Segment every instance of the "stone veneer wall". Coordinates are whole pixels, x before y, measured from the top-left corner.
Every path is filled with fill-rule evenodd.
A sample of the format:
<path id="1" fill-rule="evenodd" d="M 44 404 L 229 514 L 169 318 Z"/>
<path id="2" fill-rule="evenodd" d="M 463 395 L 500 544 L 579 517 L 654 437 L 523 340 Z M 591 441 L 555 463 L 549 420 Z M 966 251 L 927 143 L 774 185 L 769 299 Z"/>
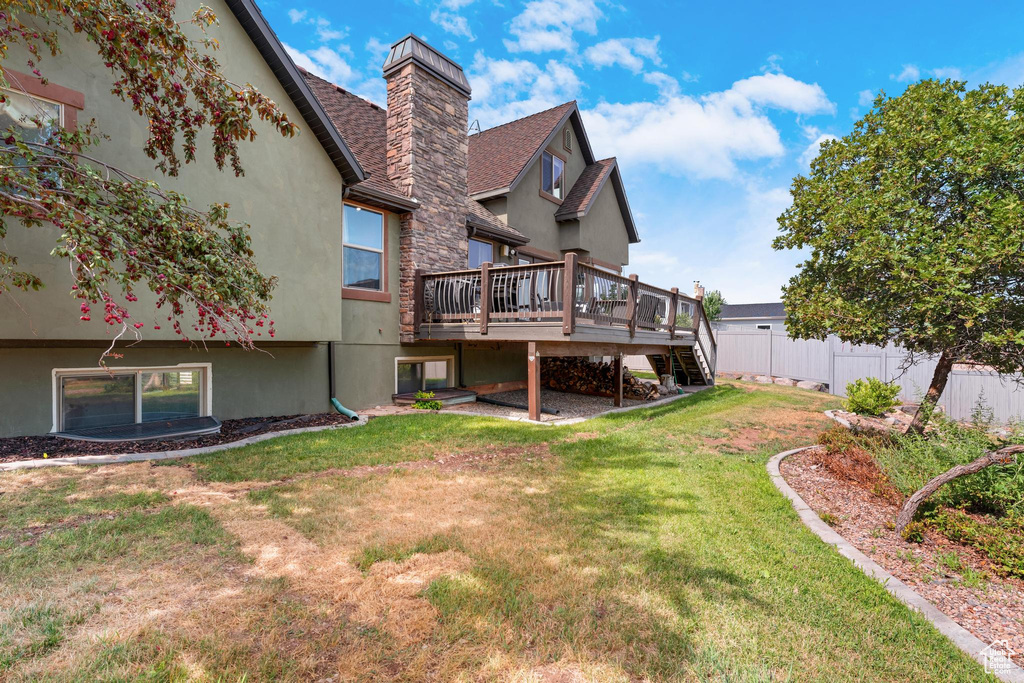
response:
<path id="1" fill-rule="evenodd" d="M 419 268 L 428 271 L 460 269 L 467 267 L 468 237 L 465 223 L 468 167 L 468 98 L 414 63 L 409 63 L 387 77 L 387 158 L 389 178 L 409 196 L 418 200 L 421 206 L 414 213 L 402 215 L 400 232 L 400 336 L 404 343 L 413 340 L 415 270 Z"/>

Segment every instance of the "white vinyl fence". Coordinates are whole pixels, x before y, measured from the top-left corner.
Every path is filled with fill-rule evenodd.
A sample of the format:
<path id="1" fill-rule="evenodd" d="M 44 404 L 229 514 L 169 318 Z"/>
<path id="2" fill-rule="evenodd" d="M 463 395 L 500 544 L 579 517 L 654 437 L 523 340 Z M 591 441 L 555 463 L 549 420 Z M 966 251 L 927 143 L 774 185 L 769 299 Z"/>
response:
<path id="1" fill-rule="evenodd" d="M 900 368 L 907 355 L 896 346 L 883 347 L 845 344 L 831 335 L 826 341 L 790 339 L 784 331 L 741 329 L 721 329 L 716 332 L 718 343 L 718 372 L 763 375 L 826 383 L 832 393 L 844 396 L 846 384 L 860 378 L 874 377 L 901 385 L 903 401 L 918 401 L 927 390 L 935 367 L 935 359 L 923 359 L 905 371 Z M 957 419 L 968 419 L 980 401 L 992 411 L 996 421 L 1001 423 L 1024 419 L 1024 391 L 1010 377 L 987 371 L 954 369 L 940 401 L 949 415 Z"/>

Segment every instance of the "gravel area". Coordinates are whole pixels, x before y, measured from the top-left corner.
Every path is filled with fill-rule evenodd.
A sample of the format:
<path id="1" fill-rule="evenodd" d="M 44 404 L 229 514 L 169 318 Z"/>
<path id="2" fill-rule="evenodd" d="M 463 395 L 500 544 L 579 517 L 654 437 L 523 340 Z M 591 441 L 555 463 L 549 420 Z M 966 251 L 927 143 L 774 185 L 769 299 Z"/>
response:
<path id="1" fill-rule="evenodd" d="M 215 445 L 232 442 L 267 432 L 309 427 L 349 423 L 350 419 L 343 415 L 335 413 L 224 420 L 220 432 L 195 438 L 183 438 L 159 440 L 103 442 L 79 441 L 46 436 L 16 437 L 0 439 L 0 463 L 41 458 L 44 453 L 50 458 L 86 455 L 101 455 L 166 451 Z"/>
<path id="2" fill-rule="evenodd" d="M 939 533 L 928 532 L 923 543 L 910 543 L 903 540 L 890 528 L 898 510 L 897 506 L 877 496 L 854 483 L 839 478 L 817 461 L 813 452 L 803 452 L 790 457 L 781 463 L 780 471 L 787 482 L 819 515 L 826 513 L 834 518 L 833 528 L 848 541 L 941 610 L 945 614 L 986 643 L 1002 640 L 1007 641 L 1018 665 L 1024 665 L 1024 581 L 1013 578 L 1001 578 L 988 571 L 986 558 L 973 548 L 951 542 Z M 966 567 L 990 575 L 980 588 L 966 587 L 958 576 L 937 562 L 938 555 L 955 552 Z"/>
<path id="3" fill-rule="evenodd" d="M 541 422 L 549 422 L 568 418 L 587 417 L 615 408 L 613 398 L 561 392 L 549 389 L 541 389 L 542 407 L 560 411 L 559 415 L 541 414 Z M 454 411 L 471 412 L 506 417 L 528 418 L 527 409 L 515 409 L 478 402 L 447 406 L 446 411 Z M 528 394 L 526 390 L 519 390 L 490 394 L 487 398 L 523 405 L 528 405 Z M 642 405 L 650 402 L 632 399 L 623 399 L 623 407 Z"/>

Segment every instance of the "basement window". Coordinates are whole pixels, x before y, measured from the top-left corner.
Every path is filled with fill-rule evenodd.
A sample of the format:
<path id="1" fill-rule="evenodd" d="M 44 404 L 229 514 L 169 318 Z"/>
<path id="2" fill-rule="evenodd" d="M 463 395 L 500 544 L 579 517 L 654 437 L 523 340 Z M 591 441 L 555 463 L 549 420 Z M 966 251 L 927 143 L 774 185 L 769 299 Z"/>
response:
<path id="1" fill-rule="evenodd" d="M 563 199 L 564 195 L 564 175 L 565 161 L 561 158 L 549 152 L 545 151 L 542 155 L 541 172 L 541 192 L 546 195 L 559 201 Z"/>
<path id="2" fill-rule="evenodd" d="M 382 213 L 346 203 L 344 207 L 343 222 L 343 287 L 377 291 L 383 291 L 384 221 L 384 217 Z"/>
<path id="3" fill-rule="evenodd" d="M 188 367 L 180 366 L 152 368 L 112 368 L 111 372 L 100 370 L 54 370 L 54 431 L 70 433 L 98 428 L 189 419 L 208 416 L 210 408 L 209 391 L 209 365 Z"/>
<path id="4" fill-rule="evenodd" d="M 396 394 L 410 394 L 419 391 L 433 391 L 448 388 L 451 383 L 451 370 L 453 362 L 453 357 L 439 357 L 425 358 L 396 358 Z"/>

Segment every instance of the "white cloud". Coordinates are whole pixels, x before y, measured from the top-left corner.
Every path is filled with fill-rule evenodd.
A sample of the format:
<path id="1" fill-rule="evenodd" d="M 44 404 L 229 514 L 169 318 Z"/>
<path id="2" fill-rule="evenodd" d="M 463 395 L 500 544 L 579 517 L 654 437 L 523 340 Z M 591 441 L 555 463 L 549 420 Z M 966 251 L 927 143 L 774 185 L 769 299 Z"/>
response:
<path id="1" fill-rule="evenodd" d="M 581 82 L 572 68 L 556 60 L 549 60 L 543 68 L 528 60 L 490 59 L 481 52 L 477 52 L 467 73 L 473 92 L 471 118 L 478 118 L 484 128 L 486 128 L 547 109 L 575 98 L 581 87 Z"/>
<path id="2" fill-rule="evenodd" d="M 299 50 L 287 44 L 283 44 L 285 49 L 295 62 L 299 66 L 338 85 L 347 85 L 355 78 L 356 74 L 354 70 L 338 52 L 326 46 L 321 46 L 312 50 L 304 51 Z"/>
<path id="3" fill-rule="evenodd" d="M 605 40 L 587 48 L 584 53 L 585 58 L 594 66 L 599 69 L 608 66 L 618 65 L 637 73 L 643 69 L 646 59 L 658 67 L 662 64 L 658 49 L 660 35 L 653 38 L 621 38 Z"/>
<path id="4" fill-rule="evenodd" d="M 825 142 L 840 139 L 836 136 L 831 134 L 819 134 L 808 146 L 801 154 L 799 158 L 799 163 L 804 167 L 809 167 L 812 160 L 818 155 L 821 145 Z"/>
<path id="5" fill-rule="evenodd" d="M 858 104 L 861 106 L 869 106 L 873 103 L 875 96 L 872 90 L 868 89 L 864 89 L 858 93 Z"/>
<path id="6" fill-rule="evenodd" d="M 390 50 L 390 45 L 380 40 L 375 37 L 371 37 L 365 45 L 365 50 L 371 54 L 371 57 L 378 67 L 380 66 Z"/>
<path id="7" fill-rule="evenodd" d="M 1014 88 L 1024 83 L 1024 53 L 1020 53 L 995 63 L 989 64 L 971 75 L 969 79 L 975 87 L 983 83 L 1003 84 Z"/>
<path id="8" fill-rule="evenodd" d="M 308 13 L 308 10 L 298 10 L 293 8 L 288 11 L 288 15 L 290 19 L 293 24 L 301 22 L 305 20 Z"/>
<path id="9" fill-rule="evenodd" d="M 915 65 L 911 64 L 905 64 L 899 74 L 891 74 L 889 78 L 901 82 L 917 81 L 920 77 L 920 69 Z"/>
<path id="10" fill-rule="evenodd" d="M 438 7 L 431 12 L 430 18 L 433 23 L 437 25 L 445 31 L 454 35 L 464 37 L 471 41 L 476 39 L 470 28 L 467 18 L 452 11 L 447 11 Z"/>
<path id="11" fill-rule="evenodd" d="M 643 74 L 643 78 L 644 82 L 655 86 L 658 90 L 660 95 L 667 97 L 676 96 L 680 91 L 680 86 L 677 79 L 663 72 L 648 72 Z"/>
<path id="12" fill-rule="evenodd" d="M 592 35 L 597 34 L 597 22 L 603 15 L 594 0 L 531 0 L 525 4 L 524 10 L 512 20 L 510 31 L 516 40 L 504 40 L 505 47 L 511 52 L 530 52 L 561 51 L 576 52 L 577 45 L 573 37 L 574 31 L 580 31 Z"/>
<path id="13" fill-rule="evenodd" d="M 801 114 L 833 113 L 835 108 L 819 85 L 805 83 L 781 74 L 769 73 L 737 81 L 729 90 L 707 94 L 699 98 L 677 94 L 664 97 L 659 102 L 602 103 L 585 113 L 589 134 L 600 157 L 613 152 L 627 163 L 654 165 L 664 173 L 702 178 L 736 178 L 738 161 L 781 157 L 786 152 L 778 131 L 763 109 L 770 108 Z"/>
<path id="14" fill-rule="evenodd" d="M 935 77 L 942 80 L 950 79 L 953 80 L 963 80 L 963 74 L 962 70 L 956 67 L 939 67 L 931 70 L 931 74 Z"/>

